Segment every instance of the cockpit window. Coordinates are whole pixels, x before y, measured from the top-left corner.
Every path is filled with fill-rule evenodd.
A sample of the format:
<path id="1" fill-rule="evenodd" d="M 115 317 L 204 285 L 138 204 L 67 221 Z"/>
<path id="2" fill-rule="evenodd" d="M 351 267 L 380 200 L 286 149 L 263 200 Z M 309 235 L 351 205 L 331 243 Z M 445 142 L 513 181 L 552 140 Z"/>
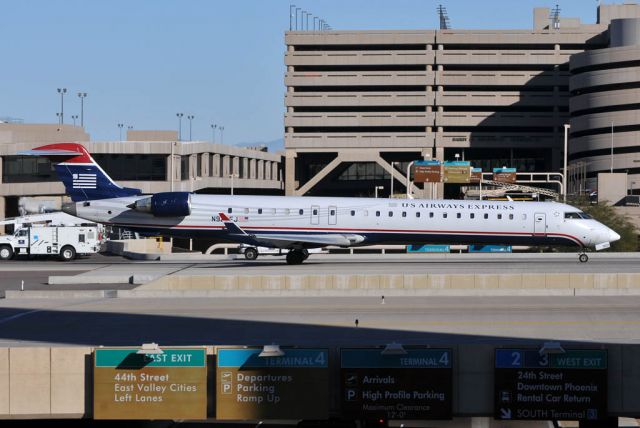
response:
<path id="1" fill-rule="evenodd" d="M 592 216 L 583 212 L 565 212 L 564 217 L 566 219 L 592 219 Z"/>

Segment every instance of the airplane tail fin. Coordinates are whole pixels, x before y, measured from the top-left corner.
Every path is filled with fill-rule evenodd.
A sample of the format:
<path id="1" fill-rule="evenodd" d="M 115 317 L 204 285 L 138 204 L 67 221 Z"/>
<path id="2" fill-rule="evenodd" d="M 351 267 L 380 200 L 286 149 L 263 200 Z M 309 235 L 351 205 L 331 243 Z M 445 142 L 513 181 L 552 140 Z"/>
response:
<path id="1" fill-rule="evenodd" d="M 39 147 L 31 150 L 19 152 L 20 155 L 33 156 L 42 156 L 50 158 L 54 164 L 57 174 L 64 185 L 67 193 L 74 202 L 141 195 L 140 189 L 122 187 L 115 183 L 101 167 L 94 160 L 83 145 L 76 143 L 56 143 Z"/>

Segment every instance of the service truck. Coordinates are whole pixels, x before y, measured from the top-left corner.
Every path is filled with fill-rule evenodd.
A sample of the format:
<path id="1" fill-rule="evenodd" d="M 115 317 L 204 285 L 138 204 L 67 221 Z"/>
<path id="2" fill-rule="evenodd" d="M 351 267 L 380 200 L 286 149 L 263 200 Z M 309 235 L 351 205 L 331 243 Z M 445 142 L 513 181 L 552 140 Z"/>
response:
<path id="1" fill-rule="evenodd" d="M 36 225 L 24 225 L 20 227 L 11 235 L 0 235 L 0 260 L 8 260 L 17 255 L 34 256 L 56 256 L 65 261 L 73 260 L 78 255 L 94 254 L 100 250 L 101 242 L 101 234 L 97 225 L 90 224 L 79 226 L 58 226 Z"/>

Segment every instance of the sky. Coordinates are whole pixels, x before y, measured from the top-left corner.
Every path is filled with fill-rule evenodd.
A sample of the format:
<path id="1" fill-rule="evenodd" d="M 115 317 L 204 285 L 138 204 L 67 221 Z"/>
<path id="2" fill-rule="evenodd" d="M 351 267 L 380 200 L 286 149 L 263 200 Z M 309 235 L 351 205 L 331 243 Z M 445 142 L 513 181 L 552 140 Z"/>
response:
<path id="1" fill-rule="evenodd" d="M 118 122 L 136 129 L 178 129 L 177 112 L 183 113 L 183 138 L 189 138 L 187 115 L 193 115 L 192 139 L 211 140 L 211 123 L 224 126 L 223 143 L 230 144 L 266 142 L 282 138 L 284 105 L 284 34 L 289 28 L 289 5 L 293 4 L 323 19 L 336 30 L 381 29 L 434 29 L 438 27 L 437 5 L 444 4 L 453 29 L 531 29 L 534 7 L 553 7 L 558 3 L 563 17 L 578 17 L 587 23 L 595 23 L 597 0 L 281 0 L 0 0 L 0 117 L 21 118 L 26 123 L 56 123 L 61 104 L 57 88 L 67 88 L 64 105 L 65 123 L 72 123 L 71 115 L 80 113 L 79 91 L 85 92 L 85 126 L 93 140 L 117 140 L 119 136 Z"/>

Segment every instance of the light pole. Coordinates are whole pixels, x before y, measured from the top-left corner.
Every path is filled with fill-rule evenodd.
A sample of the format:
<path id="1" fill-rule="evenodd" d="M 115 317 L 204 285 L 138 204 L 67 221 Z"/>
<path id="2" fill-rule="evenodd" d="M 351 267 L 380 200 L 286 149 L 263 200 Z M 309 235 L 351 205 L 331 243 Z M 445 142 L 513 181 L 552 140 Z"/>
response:
<path id="1" fill-rule="evenodd" d="M 67 91 L 67 89 L 65 88 L 57 88 L 57 92 L 60 94 L 61 98 L 61 105 L 60 124 L 64 124 L 64 95 Z"/>
<path id="2" fill-rule="evenodd" d="M 56 116 L 59 124 L 60 124 L 60 112 L 56 112 Z"/>
<path id="3" fill-rule="evenodd" d="M 217 125 L 216 124 L 212 124 L 210 125 L 212 132 L 212 143 L 215 143 L 215 131 L 217 127 Z"/>
<path id="4" fill-rule="evenodd" d="M 316 20 L 320 21 L 319 20 L 319 18 L 315 16 L 314 15 L 314 19 L 313 23 L 314 27 L 313 26 L 315 32 L 316 29 Z"/>
<path id="5" fill-rule="evenodd" d="M 83 128 L 84 128 L 84 124 L 83 117 L 84 117 L 83 112 L 83 102 L 85 97 L 86 99 L 87 93 L 85 92 L 78 92 L 78 94 L 77 94 L 80 99 L 81 103 L 81 109 L 80 118 L 81 124 L 79 125 Z"/>
<path id="6" fill-rule="evenodd" d="M 378 198 L 378 190 L 383 190 L 384 188 L 384 186 L 375 186 L 374 188 L 374 192 L 375 198 Z"/>
<path id="7" fill-rule="evenodd" d="M 298 30 L 298 11 L 302 9 L 298 7 L 296 7 L 295 10 L 295 29 Z"/>
<path id="8" fill-rule="evenodd" d="M 291 32 L 293 28 L 292 22 L 293 20 L 293 10 L 296 6 L 292 4 L 291 6 L 290 4 L 290 17 L 289 15 L 290 21 L 290 26 L 289 28 Z"/>
<path id="9" fill-rule="evenodd" d="M 121 143 L 122 141 L 122 130 L 124 126 L 124 124 L 120 123 L 118 123 L 117 126 L 119 129 L 119 139 Z"/>
<path id="10" fill-rule="evenodd" d="M 220 139 L 220 144 L 224 144 L 223 138 L 224 126 L 219 126 L 218 128 L 220 131 L 221 136 Z"/>
<path id="11" fill-rule="evenodd" d="M 179 124 L 179 131 L 178 140 L 180 141 L 182 140 L 181 135 L 181 120 L 184 115 L 183 113 L 176 113 L 177 118 L 178 116 Z"/>
<path id="12" fill-rule="evenodd" d="M 563 202 L 566 203 L 567 193 L 567 176 L 568 178 L 567 170 L 568 148 L 568 135 L 570 127 L 570 124 L 564 124 L 564 145 L 563 168 Z"/>
<path id="13" fill-rule="evenodd" d="M 230 180 L 231 178 L 230 187 L 230 194 L 233 195 L 234 195 L 234 178 L 240 177 L 236 174 L 229 174 Z"/>
<path id="14" fill-rule="evenodd" d="M 71 117 L 73 121 L 73 125 L 75 128 L 76 124 L 76 119 L 78 119 L 78 115 L 72 115 Z"/>
<path id="15" fill-rule="evenodd" d="M 612 175 L 613 171 L 613 166 L 614 156 L 613 158 L 614 150 L 614 123 L 612 120 L 611 125 L 611 151 L 610 158 L 611 156 L 610 172 Z"/>
<path id="16" fill-rule="evenodd" d="M 390 175 L 390 197 L 393 197 L 394 191 L 394 176 L 393 172 Z M 393 171 L 395 169 L 395 162 L 391 162 L 391 167 Z"/>
<path id="17" fill-rule="evenodd" d="M 193 115 L 188 115 L 187 118 L 189 121 L 189 141 L 192 141 L 192 120 L 193 120 L 195 116 Z"/>

